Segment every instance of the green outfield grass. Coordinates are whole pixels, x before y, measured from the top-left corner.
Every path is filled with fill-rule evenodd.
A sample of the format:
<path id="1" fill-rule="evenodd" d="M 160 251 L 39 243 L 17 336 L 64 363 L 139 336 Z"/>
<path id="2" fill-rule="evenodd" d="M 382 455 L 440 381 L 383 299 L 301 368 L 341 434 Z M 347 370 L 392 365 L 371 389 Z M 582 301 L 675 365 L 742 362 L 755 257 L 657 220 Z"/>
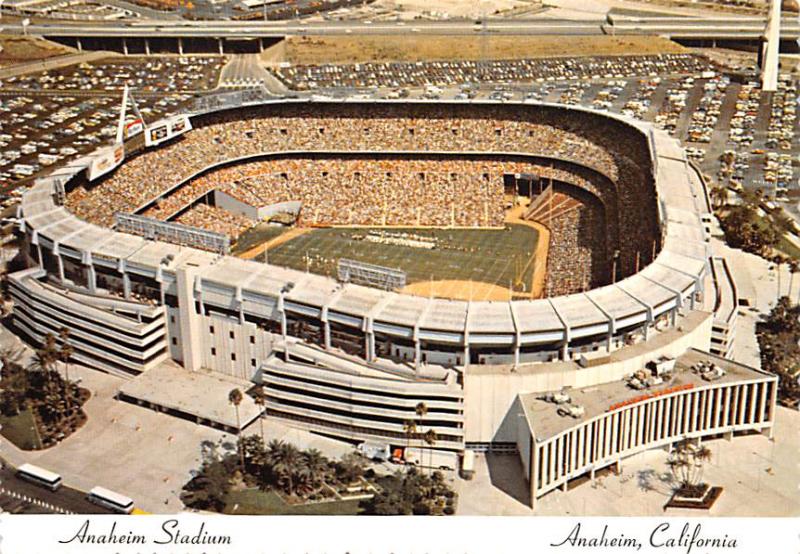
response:
<path id="1" fill-rule="evenodd" d="M 510 225 L 502 230 L 457 229 L 353 229 L 335 228 L 317 229 L 270 249 L 267 258 L 269 263 L 331 276 L 336 274 L 337 259 L 346 258 L 406 271 L 408 284 L 432 280 L 472 280 L 508 287 L 511 282 L 520 279 L 529 284 L 532 278 L 533 264 L 531 260 L 538 238 L 537 230 L 525 225 Z M 431 237 L 437 239 L 436 249 L 428 249 L 395 244 L 385 244 L 357 239 L 365 236 L 371 230 L 383 233 L 410 233 L 417 237 Z M 258 256 L 263 261 L 265 256 Z"/>

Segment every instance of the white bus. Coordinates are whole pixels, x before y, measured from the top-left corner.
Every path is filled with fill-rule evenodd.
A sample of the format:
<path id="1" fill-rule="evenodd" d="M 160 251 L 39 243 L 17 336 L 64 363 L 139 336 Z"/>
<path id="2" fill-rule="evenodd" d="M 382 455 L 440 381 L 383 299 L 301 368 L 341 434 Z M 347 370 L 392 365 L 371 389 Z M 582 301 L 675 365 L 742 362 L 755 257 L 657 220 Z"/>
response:
<path id="1" fill-rule="evenodd" d="M 17 467 L 17 476 L 23 479 L 38 485 L 49 489 L 54 492 L 59 489 L 62 483 L 62 479 L 60 475 L 27 463 Z"/>
<path id="2" fill-rule="evenodd" d="M 120 513 L 129 514 L 133 511 L 134 504 L 132 499 L 129 498 L 102 487 L 97 486 L 92 488 L 87 497 L 89 501 L 96 504 Z"/>

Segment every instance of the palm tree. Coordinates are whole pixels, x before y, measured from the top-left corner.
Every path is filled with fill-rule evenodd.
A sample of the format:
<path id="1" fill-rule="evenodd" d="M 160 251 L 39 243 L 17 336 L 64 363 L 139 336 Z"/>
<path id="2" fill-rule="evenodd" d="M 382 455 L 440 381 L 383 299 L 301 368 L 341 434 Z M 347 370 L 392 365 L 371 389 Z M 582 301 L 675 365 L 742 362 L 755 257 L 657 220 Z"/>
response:
<path id="1" fill-rule="evenodd" d="M 793 287 L 793 283 L 795 274 L 800 270 L 800 264 L 797 260 L 791 259 L 789 262 L 790 278 L 789 289 L 787 293 L 787 297 L 791 298 L 792 291 Z"/>
<path id="2" fill-rule="evenodd" d="M 429 467 L 432 466 L 433 451 L 433 447 L 438 439 L 438 437 L 436 433 L 433 429 L 429 429 L 424 435 L 424 439 L 425 443 L 429 446 L 429 461 L 430 459 Z"/>
<path id="3" fill-rule="evenodd" d="M 416 414 L 419 419 L 420 434 L 422 430 L 422 423 L 424 418 L 428 412 L 428 407 L 424 402 L 420 402 L 416 405 L 415 410 Z M 420 452 L 420 456 L 422 456 L 422 452 Z M 421 447 L 421 442 L 420 445 Z"/>
<path id="4" fill-rule="evenodd" d="M 419 419 L 420 425 L 427 414 L 428 410 L 427 406 L 424 402 L 420 402 L 416 405 L 415 410 L 416 414 Z"/>
<path id="5" fill-rule="evenodd" d="M 244 461 L 243 450 L 241 447 L 241 429 L 239 407 L 243 399 L 242 392 L 237 388 L 235 388 L 230 391 L 228 398 L 229 402 L 234 406 L 236 415 L 237 427 L 237 448 L 239 452 L 240 460 L 242 471 L 244 471 Z"/>
<path id="6" fill-rule="evenodd" d="M 685 492 L 693 492 L 702 486 L 702 476 L 704 463 L 711 459 L 711 451 L 707 447 L 698 445 L 692 440 L 688 439 L 684 439 L 677 444 L 670 458 L 667 462 L 673 473 L 676 478 Z"/>
<path id="7" fill-rule="evenodd" d="M 781 266 L 788 260 L 785 256 L 781 254 L 777 254 L 772 258 L 772 262 L 776 264 L 777 280 L 777 291 L 776 302 L 781 296 Z"/>
<path id="8" fill-rule="evenodd" d="M 67 410 L 71 412 L 72 406 L 72 385 L 69 376 L 69 361 L 74 352 L 73 348 L 69 343 L 70 331 L 67 327 L 62 327 L 59 332 L 59 337 L 61 340 L 61 346 L 57 353 L 58 360 L 65 364 L 65 389 Z"/>
<path id="9" fill-rule="evenodd" d="M 325 481 L 329 471 L 329 460 L 317 449 L 312 448 L 303 452 L 304 461 L 298 473 L 307 480 L 312 489 L 318 489 Z"/>
<path id="10" fill-rule="evenodd" d="M 410 448 L 411 439 L 416 435 L 417 431 L 417 427 L 416 422 L 412 419 L 408 419 L 404 421 L 404 432 L 406 436 L 406 451 Z"/>
<path id="11" fill-rule="evenodd" d="M 264 435 L 263 421 L 264 413 L 264 407 L 266 403 L 266 395 L 263 388 L 263 385 L 259 385 L 254 391 L 254 401 L 256 405 L 260 407 L 259 416 L 260 431 L 262 442 L 265 440 Z"/>
<path id="12" fill-rule="evenodd" d="M 305 460 L 301 453 L 293 444 L 277 441 L 277 448 L 271 448 L 270 455 L 274 471 L 282 482 L 286 485 L 286 492 L 288 496 L 293 496 L 297 474 L 302 470 Z"/>

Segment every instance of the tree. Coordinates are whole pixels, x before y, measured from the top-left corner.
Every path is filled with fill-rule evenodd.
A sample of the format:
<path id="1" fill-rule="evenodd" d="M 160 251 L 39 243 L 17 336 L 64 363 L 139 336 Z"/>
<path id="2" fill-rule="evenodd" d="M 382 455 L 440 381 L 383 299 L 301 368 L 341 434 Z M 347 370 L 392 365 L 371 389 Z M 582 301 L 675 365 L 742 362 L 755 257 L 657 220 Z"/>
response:
<path id="1" fill-rule="evenodd" d="M 796 260 L 790 258 L 789 263 L 790 278 L 789 289 L 787 293 L 787 297 L 791 297 L 792 292 L 793 288 L 793 283 L 795 275 L 800 269 L 800 263 Z"/>
<path id="2" fill-rule="evenodd" d="M 366 462 L 363 457 L 353 452 L 351 452 L 344 455 L 335 465 L 336 475 L 341 482 L 348 484 L 355 482 L 362 478 L 365 470 Z"/>
<path id="3" fill-rule="evenodd" d="M 429 429 L 424 435 L 424 439 L 425 443 L 429 446 L 429 461 L 430 459 L 429 467 L 433 466 L 433 447 L 438 439 L 438 437 L 436 433 L 433 429 Z"/>
<path id="4" fill-rule="evenodd" d="M 284 491 L 290 496 L 295 495 L 295 484 L 299 473 L 305 460 L 300 451 L 292 444 L 279 441 L 274 441 L 278 444 L 271 443 L 269 455 L 273 470 L 278 478 L 280 485 L 284 487 Z"/>
<path id="5" fill-rule="evenodd" d="M 781 296 L 781 266 L 789 260 L 785 256 L 781 254 L 777 254 L 771 259 L 776 266 L 777 280 L 777 291 L 776 302 Z"/>
<path id="6" fill-rule="evenodd" d="M 12 416 L 17 415 L 27 407 L 29 383 L 28 374 L 18 362 L 21 356 L 21 351 L 13 348 L 5 348 L 0 351 L 0 361 L 2 365 L 0 372 L 0 385 L 2 392 L 0 396 L 0 407 L 5 415 Z"/>
<path id="7" fill-rule="evenodd" d="M 62 327 L 59 332 L 59 336 L 61 340 L 61 346 L 57 353 L 58 360 L 64 363 L 65 371 L 66 406 L 68 411 L 72 411 L 72 402 L 73 388 L 69 376 L 69 361 L 74 352 L 73 348 L 69 343 L 70 332 L 68 328 Z"/>
<path id="8" fill-rule="evenodd" d="M 255 404 L 259 407 L 259 422 L 261 438 L 262 442 L 265 442 L 264 433 L 263 423 L 264 411 L 264 407 L 266 403 L 266 395 L 263 388 L 263 385 L 259 385 L 259 386 L 255 388 L 253 395 Z"/>
<path id="9" fill-rule="evenodd" d="M 685 439 L 678 442 L 667 463 L 676 479 L 681 485 L 680 490 L 685 493 L 692 494 L 702 493 L 705 488 L 702 482 L 702 477 L 704 464 L 711 459 L 711 451 L 707 447 L 697 445 L 693 440 Z"/>
<path id="10" fill-rule="evenodd" d="M 226 497 L 230 489 L 230 470 L 222 459 L 209 459 L 204 462 L 197 475 L 184 486 L 181 499 L 186 506 L 198 509 L 210 509 L 220 512 L 224 510 Z"/>
<path id="11" fill-rule="evenodd" d="M 404 421 L 404 431 L 406 438 L 406 448 L 409 449 L 411 441 L 417 434 L 417 426 L 415 420 L 409 419 Z"/>
<path id="12" fill-rule="evenodd" d="M 737 248 L 765 257 L 780 240 L 781 235 L 769 219 L 763 219 L 758 216 L 757 207 L 748 203 L 741 205 L 729 207 L 724 215 L 720 216 L 720 222 L 725 233 L 727 241 L 732 247 Z"/>
<path id="13" fill-rule="evenodd" d="M 322 486 L 329 473 L 329 460 L 317 449 L 311 448 L 302 453 L 304 459 L 299 471 L 299 475 L 309 486 L 311 490 L 316 490 Z"/>
<path id="14" fill-rule="evenodd" d="M 230 403 L 234 406 L 236 416 L 237 428 L 237 448 L 239 452 L 242 471 L 244 471 L 244 466 L 245 468 L 243 451 L 241 443 L 241 428 L 239 406 L 243 399 L 242 393 L 238 388 L 234 388 L 229 392 L 228 399 Z"/>

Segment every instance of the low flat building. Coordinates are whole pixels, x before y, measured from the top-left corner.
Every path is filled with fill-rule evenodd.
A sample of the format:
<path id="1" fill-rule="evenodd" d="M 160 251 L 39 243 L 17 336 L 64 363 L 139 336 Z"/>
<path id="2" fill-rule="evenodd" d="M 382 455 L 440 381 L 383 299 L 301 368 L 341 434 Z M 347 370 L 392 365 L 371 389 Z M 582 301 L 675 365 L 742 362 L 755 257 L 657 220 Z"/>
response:
<path id="1" fill-rule="evenodd" d="M 567 489 L 571 481 L 588 475 L 593 478 L 596 471 L 614 465 L 618 468 L 624 458 L 655 448 L 669 446 L 683 439 L 700 439 L 720 436 L 731 437 L 738 432 L 772 432 L 777 396 L 777 376 L 708 353 L 692 349 L 677 359 L 672 375 L 661 384 L 638 391 L 622 381 L 565 391 L 571 401 L 560 406 L 579 406 L 580 417 L 559 414 L 559 406 L 540 394 L 519 394 L 520 412 L 517 443 L 520 456 L 530 487 L 531 503 L 534 509 L 538 498 L 557 488 Z M 723 371 L 711 380 L 704 378 L 696 369 L 699 364 L 712 364 Z"/>

